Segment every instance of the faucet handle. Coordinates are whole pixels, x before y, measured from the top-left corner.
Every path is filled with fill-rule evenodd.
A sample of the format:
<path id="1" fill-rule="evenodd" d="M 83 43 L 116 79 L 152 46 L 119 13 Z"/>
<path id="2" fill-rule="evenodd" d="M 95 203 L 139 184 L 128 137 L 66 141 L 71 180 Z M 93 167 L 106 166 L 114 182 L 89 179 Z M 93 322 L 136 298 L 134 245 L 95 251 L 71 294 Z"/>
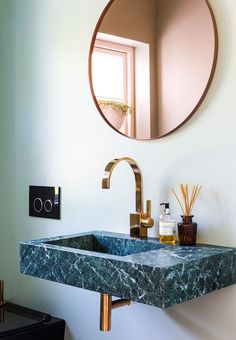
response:
<path id="1" fill-rule="evenodd" d="M 146 215 L 149 217 L 151 217 L 151 200 L 147 200 L 146 203 Z"/>
<path id="2" fill-rule="evenodd" d="M 154 221 L 152 217 L 151 216 L 151 200 L 147 200 L 146 203 L 146 213 L 144 213 L 142 214 L 141 223 L 142 227 L 149 228 L 153 227 L 154 223 Z"/>

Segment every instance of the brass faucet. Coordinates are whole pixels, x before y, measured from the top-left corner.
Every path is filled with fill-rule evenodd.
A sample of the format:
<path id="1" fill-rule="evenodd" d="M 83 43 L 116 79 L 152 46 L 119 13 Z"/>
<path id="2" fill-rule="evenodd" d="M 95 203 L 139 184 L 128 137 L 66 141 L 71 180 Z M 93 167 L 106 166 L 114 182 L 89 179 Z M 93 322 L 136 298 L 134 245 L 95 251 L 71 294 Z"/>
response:
<path id="1" fill-rule="evenodd" d="M 110 189 L 110 181 L 111 175 L 115 167 L 119 162 L 124 161 L 128 162 L 132 169 L 135 177 L 136 195 L 136 213 L 130 214 L 130 237 L 143 238 L 141 239 L 147 238 L 147 229 L 152 227 L 155 221 L 151 217 L 151 201 L 147 199 L 146 206 L 146 213 L 143 212 L 142 193 L 142 177 L 140 169 L 136 161 L 129 157 L 121 157 L 123 158 L 115 159 L 111 160 L 106 166 L 102 180 L 102 189 Z"/>

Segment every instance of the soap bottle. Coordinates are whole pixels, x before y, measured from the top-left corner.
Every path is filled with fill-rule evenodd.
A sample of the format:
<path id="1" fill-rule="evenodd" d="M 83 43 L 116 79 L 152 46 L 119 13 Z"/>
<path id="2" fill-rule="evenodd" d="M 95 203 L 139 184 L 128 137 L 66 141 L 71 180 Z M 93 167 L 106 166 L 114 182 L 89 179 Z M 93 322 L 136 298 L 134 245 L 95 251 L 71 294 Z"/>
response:
<path id="1" fill-rule="evenodd" d="M 177 240 L 176 235 L 176 224 L 175 220 L 171 217 L 169 206 L 169 203 L 162 203 L 159 205 L 163 205 L 164 207 L 163 213 L 160 215 L 159 220 L 159 239 L 161 243 L 168 244 L 175 244 Z"/>

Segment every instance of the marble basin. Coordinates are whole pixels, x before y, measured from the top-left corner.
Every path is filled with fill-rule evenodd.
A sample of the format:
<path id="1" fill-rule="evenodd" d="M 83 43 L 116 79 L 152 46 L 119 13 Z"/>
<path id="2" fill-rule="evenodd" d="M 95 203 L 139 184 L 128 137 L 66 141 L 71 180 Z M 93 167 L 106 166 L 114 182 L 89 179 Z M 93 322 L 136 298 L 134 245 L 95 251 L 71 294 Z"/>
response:
<path id="1" fill-rule="evenodd" d="M 63 247 L 67 247 L 82 250 L 86 250 L 91 252 L 95 252 L 108 254 L 120 256 L 127 256 L 127 255 L 139 253 L 162 248 L 167 246 L 162 244 L 145 240 L 134 239 L 130 239 L 119 236 L 119 234 L 115 235 L 110 235 L 95 233 L 89 233 L 89 234 L 77 236 L 68 237 L 50 241 L 44 243 L 46 244 L 50 244 L 59 246 Z"/>
<path id="2" fill-rule="evenodd" d="M 20 243 L 20 269 L 21 273 L 48 280 L 94 291 L 130 300 L 163 308 L 169 307 L 236 283 L 236 248 L 199 244 L 191 247 L 181 246 L 168 246 L 160 244 L 158 239 L 151 238 L 144 240 L 130 238 L 128 235 L 101 231 L 92 232 L 28 241 Z"/>

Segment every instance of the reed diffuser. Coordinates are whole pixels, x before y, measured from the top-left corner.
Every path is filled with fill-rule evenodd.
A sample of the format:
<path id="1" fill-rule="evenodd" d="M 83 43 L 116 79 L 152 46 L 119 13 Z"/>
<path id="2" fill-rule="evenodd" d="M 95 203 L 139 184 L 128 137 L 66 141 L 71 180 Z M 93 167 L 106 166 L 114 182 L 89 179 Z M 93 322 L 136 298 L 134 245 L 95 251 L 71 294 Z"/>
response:
<path id="1" fill-rule="evenodd" d="M 195 245 L 196 243 L 197 231 L 197 223 L 192 221 L 194 215 L 192 215 L 192 211 L 197 198 L 202 187 L 198 185 L 194 185 L 191 193 L 190 194 L 188 184 L 180 184 L 180 190 L 182 198 L 183 199 L 180 199 L 173 188 L 172 187 L 172 191 L 178 202 L 182 211 L 183 215 L 181 215 L 182 219 L 182 223 L 178 223 L 178 227 L 179 241 L 180 245 Z"/>

